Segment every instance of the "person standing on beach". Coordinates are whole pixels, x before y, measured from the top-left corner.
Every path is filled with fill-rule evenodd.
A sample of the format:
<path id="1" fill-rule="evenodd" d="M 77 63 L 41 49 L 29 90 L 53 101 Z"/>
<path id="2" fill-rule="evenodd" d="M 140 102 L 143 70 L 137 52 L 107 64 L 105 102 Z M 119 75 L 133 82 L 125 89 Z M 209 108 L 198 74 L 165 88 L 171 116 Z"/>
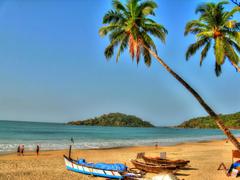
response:
<path id="1" fill-rule="evenodd" d="M 74 140 L 72 136 L 71 138 L 71 142 L 74 144 Z"/>
<path id="2" fill-rule="evenodd" d="M 20 145 L 18 145 L 17 150 L 17 154 L 19 157 L 20 153 Z"/>
<path id="3" fill-rule="evenodd" d="M 21 155 L 24 156 L 24 145 L 22 145 L 20 149 L 21 149 Z"/>
<path id="4" fill-rule="evenodd" d="M 36 149 L 37 157 L 39 155 L 40 147 L 38 144 L 36 147 Z"/>

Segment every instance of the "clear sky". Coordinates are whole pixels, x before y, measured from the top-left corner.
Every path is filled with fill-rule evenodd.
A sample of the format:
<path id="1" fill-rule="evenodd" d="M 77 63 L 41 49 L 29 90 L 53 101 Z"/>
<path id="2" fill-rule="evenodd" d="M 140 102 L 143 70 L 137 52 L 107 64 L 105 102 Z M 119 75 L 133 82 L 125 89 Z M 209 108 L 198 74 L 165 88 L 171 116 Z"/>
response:
<path id="1" fill-rule="evenodd" d="M 1 120 L 14 120 L 63 122 L 88 118 L 111 112 L 119 112 L 136 115 L 157 125 L 175 125 L 189 118 L 206 115 L 205 111 L 187 91 L 153 59 L 152 67 L 148 69 L 142 62 L 137 66 L 125 52 L 117 65 L 114 58 L 107 63 L 103 53 L 105 47 L 108 43 L 108 39 L 99 37 L 98 30 L 101 26 L 103 14 L 111 8 L 111 0 L 25 0 L 1 0 L 0 5 L 0 115 Z M 228 62 L 223 67 L 222 77 L 216 78 L 214 71 L 214 62 L 212 50 L 200 69 L 199 62 L 199 53 L 188 61 L 185 61 L 185 52 L 189 44 L 195 40 L 193 36 L 184 37 L 183 33 L 186 22 L 198 18 L 194 12 L 197 5 L 205 0 L 157 0 L 158 6 L 156 20 L 167 28 L 169 32 L 166 45 L 157 42 L 159 55 L 178 73 L 191 84 L 218 113 L 230 113 L 240 111 L 240 76 Z M 227 8 L 233 8 L 232 3 Z M 236 18 L 240 18 L 239 14 Z"/>

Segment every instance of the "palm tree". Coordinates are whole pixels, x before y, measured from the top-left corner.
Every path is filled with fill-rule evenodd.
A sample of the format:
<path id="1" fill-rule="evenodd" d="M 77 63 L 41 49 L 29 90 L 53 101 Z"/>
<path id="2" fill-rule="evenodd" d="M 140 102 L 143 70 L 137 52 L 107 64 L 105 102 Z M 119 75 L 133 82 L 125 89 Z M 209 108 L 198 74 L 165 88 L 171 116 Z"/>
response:
<path id="1" fill-rule="evenodd" d="M 240 72 L 240 68 L 238 65 L 240 59 L 237 53 L 240 53 L 240 23 L 232 19 L 234 14 L 237 12 L 240 12 L 240 7 L 236 7 L 229 11 L 225 11 L 223 5 L 229 2 L 224 1 L 217 3 L 206 3 L 201 5 L 197 7 L 196 12 L 201 14 L 198 20 L 193 20 L 187 23 L 185 30 L 185 35 L 191 33 L 196 35 L 196 42 L 190 45 L 186 53 L 186 58 L 187 60 L 201 48 L 202 48 L 200 60 L 200 67 L 203 61 L 206 57 L 209 50 L 213 45 L 214 49 L 215 61 L 215 72 L 218 77 L 221 73 L 221 65 L 223 65 L 226 59 L 230 61 L 231 64 L 235 67 L 238 72 Z"/>
<path id="2" fill-rule="evenodd" d="M 112 4 L 113 6 L 113 10 L 108 11 L 103 18 L 103 24 L 106 24 L 99 31 L 100 36 L 104 36 L 109 35 L 110 43 L 106 48 L 104 53 L 107 59 L 109 59 L 113 56 L 115 47 L 118 47 L 116 58 L 116 61 L 118 61 L 119 57 L 124 50 L 129 49 L 129 52 L 132 58 L 132 60 L 136 59 L 137 64 L 140 60 L 140 56 L 142 56 L 146 65 L 149 66 L 151 65 L 151 55 L 177 80 L 195 97 L 202 106 L 215 120 L 217 124 L 223 131 L 228 137 L 230 141 L 234 144 L 236 148 L 240 150 L 240 145 L 238 141 L 224 125 L 218 115 L 210 108 L 199 94 L 185 81 L 168 66 L 157 54 L 157 49 L 153 40 L 152 37 L 153 36 L 159 39 L 163 42 L 165 42 L 167 31 L 163 26 L 159 24 L 149 17 L 150 15 L 155 16 L 154 10 L 157 8 L 157 4 L 151 0 L 139 1 L 141 0 L 128 0 L 126 4 L 122 4 L 119 0 L 113 0 Z"/>

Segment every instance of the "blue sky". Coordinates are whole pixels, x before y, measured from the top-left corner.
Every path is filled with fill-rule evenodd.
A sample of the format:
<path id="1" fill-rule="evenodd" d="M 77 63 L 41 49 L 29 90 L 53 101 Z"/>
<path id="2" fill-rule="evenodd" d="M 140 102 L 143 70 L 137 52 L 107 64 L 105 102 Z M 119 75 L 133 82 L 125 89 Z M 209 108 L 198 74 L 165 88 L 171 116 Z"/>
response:
<path id="1" fill-rule="evenodd" d="M 102 25 L 102 15 L 111 8 L 111 0 L 59 0 L 28 1 L 7 0 L 0 3 L 0 120 L 15 120 L 61 122 L 88 118 L 111 112 L 121 112 L 136 115 L 157 125 L 175 125 L 189 118 L 206 115 L 206 113 L 192 96 L 153 59 L 152 67 L 148 69 L 142 62 L 137 66 L 126 53 L 122 55 L 117 65 L 114 58 L 108 63 L 103 54 L 104 49 L 108 43 L 108 39 L 99 37 L 98 30 Z M 194 11 L 197 5 L 205 0 L 157 0 L 158 5 L 156 21 L 164 25 L 169 32 L 165 46 L 156 40 L 159 55 L 178 73 L 191 84 L 218 113 L 230 113 L 240 111 L 240 76 L 227 61 L 223 67 L 222 77 L 217 78 L 214 73 L 214 59 L 211 51 L 200 69 L 199 64 L 199 53 L 188 61 L 185 61 L 185 52 L 189 44 L 195 41 L 193 36 L 184 37 L 183 33 L 186 22 L 197 17 Z M 229 4 L 227 8 L 232 8 L 233 4 Z M 240 18 L 239 14 L 236 18 Z"/>

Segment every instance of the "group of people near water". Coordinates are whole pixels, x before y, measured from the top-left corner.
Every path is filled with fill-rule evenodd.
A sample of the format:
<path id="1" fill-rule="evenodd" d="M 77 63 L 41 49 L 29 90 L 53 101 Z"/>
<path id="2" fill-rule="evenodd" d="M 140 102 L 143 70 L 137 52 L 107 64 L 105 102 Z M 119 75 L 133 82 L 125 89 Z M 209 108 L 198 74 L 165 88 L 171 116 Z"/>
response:
<path id="1" fill-rule="evenodd" d="M 24 156 L 24 146 L 25 145 L 21 144 L 17 147 L 17 154 L 20 156 Z M 36 151 L 37 157 L 39 155 L 40 147 L 39 143 L 36 147 Z"/>

